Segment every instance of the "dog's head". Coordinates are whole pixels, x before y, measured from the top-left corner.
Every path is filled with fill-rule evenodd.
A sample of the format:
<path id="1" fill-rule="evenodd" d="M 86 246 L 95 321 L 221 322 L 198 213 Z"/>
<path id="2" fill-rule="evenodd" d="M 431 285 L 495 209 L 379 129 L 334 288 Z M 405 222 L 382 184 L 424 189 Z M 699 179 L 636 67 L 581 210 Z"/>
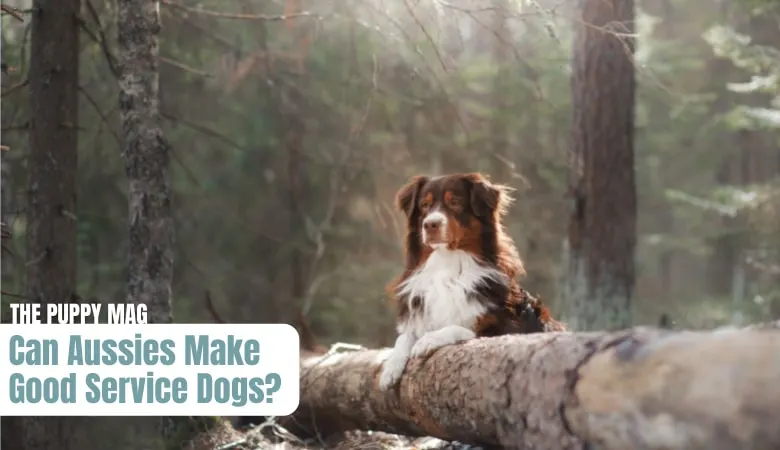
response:
<path id="1" fill-rule="evenodd" d="M 479 173 L 460 173 L 434 177 L 424 176 L 415 176 L 396 193 L 396 206 L 407 216 L 407 236 L 413 239 L 406 245 L 413 244 L 415 239 L 424 247 L 434 250 L 439 248 L 458 249 L 475 251 L 479 248 L 482 234 L 497 232 L 506 207 L 511 200 L 506 186 L 492 183 Z"/>

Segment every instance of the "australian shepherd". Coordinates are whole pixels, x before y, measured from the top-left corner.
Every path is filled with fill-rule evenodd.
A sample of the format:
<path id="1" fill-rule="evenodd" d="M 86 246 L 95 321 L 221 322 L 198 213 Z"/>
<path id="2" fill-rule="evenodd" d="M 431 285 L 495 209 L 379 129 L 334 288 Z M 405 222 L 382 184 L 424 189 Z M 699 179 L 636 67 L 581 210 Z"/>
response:
<path id="1" fill-rule="evenodd" d="M 501 221 L 511 200 L 507 186 L 492 183 L 479 173 L 439 175 L 438 177 L 415 176 L 397 192 L 395 206 L 406 215 L 405 267 L 402 275 L 388 286 L 388 290 L 397 307 L 397 337 L 391 354 L 384 362 L 379 381 L 380 388 L 385 391 L 399 380 L 409 358 L 427 354 L 441 347 L 475 338 L 517 333 L 529 333 L 565 330 L 565 326 L 552 318 L 543 303 L 520 287 L 515 277 L 525 275 L 523 263 L 512 240 L 504 231 Z"/>

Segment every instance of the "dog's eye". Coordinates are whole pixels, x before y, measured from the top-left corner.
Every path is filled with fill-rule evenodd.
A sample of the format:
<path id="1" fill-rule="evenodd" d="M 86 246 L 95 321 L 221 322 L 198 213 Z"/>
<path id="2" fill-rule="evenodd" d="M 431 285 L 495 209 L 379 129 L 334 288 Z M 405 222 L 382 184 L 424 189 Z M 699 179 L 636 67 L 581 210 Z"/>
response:
<path id="1" fill-rule="evenodd" d="M 456 209 L 461 207 L 462 205 L 462 203 L 460 199 L 456 197 L 453 197 L 449 199 L 449 206 L 452 208 Z"/>
<path id="2" fill-rule="evenodd" d="M 423 201 L 421 205 L 421 209 L 426 210 L 430 208 L 431 204 L 431 202 L 427 200 L 425 201 Z"/>

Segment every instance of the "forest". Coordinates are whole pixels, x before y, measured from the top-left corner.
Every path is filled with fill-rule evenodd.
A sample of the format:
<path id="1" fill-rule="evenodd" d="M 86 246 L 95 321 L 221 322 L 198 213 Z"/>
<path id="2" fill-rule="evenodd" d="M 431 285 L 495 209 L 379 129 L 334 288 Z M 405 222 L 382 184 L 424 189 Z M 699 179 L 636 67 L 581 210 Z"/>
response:
<path id="1" fill-rule="evenodd" d="M 394 345 L 396 319 L 385 286 L 403 270 L 405 221 L 393 202 L 397 191 L 415 175 L 478 172 L 514 190 L 504 225 L 517 246 L 527 273 L 520 282 L 574 332 L 570 346 L 555 340 L 531 356 L 574 362 L 589 349 L 612 350 L 606 339 L 587 342 L 576 332 L 636 330 L 631 339 L 650 343 L 662 329 L 705 330 L 780 321 L 780 4 L 769 0 L 298 0 L 3 0 L 1 118 L 2 302 L 146 303 L 151 323 L 289 323 L 299 328 L 303 350 L 318 353 L 340 342 L 375 350 Z M 524 438 L 517 448 L 582 448 L 580 439 L 616 449 L 614 442 L 577 432 L 577 423 L 552 424 L 544 414 L 503 417 L 495 405 L 463 402 L 472 418 L 484 413 L 503 424 L 487 432 L 459 416 L 434 411 L 438 397 L 402 397 L 401 405 L 350 389 L 347 372 L 370 378 L 375 367 L 358 356 L 343 359 L 343 372 L 324 373 L 331 384 L 302 380 L 306 401 L 345 419 L 333 431 L 364 430 L 329 440 L 306 438 L 282 418 L 250 437 L 236 426 L 211 416 L 184 421 L 161 418 L 3 418 L 2 448 L 40 450 L 97 447 L 122 449 L 375 448 L 486 448 Z M 753 341 L 735 337 L 722 353 L 757 358 L 780 346 L 777 336 Z M 367 419 L 353 415 L 346 404 L 329 405 L 319 391 L 372 397 Z M 490 369 L 497 360 L 475 348 L 447 352 L 456 365 L 474 358 Z M 631 448 L 774 448 L 770 446 L 737 447 L 737 439 L 714 447 L 644 442 Z M 711 343 L 702 341 L 700 351 L 685 355 L 707 367 Z M 494 350 L 521 360 L 525 351 L 497 341 Z M 571 426 L 578 439 L 545 440 Z M 541 362 L 536 374 L 564 370 L 553 362 Z M 479 385 L 491 374 L 463 372 Z M 398 411 L 408 407 L 436 423 Z M 508 431 L 517 420 L 529 434 Z M 778 444 L 777 431 L 760 441 Z M 780 402 L 780 391 L 766 396 Z"/>

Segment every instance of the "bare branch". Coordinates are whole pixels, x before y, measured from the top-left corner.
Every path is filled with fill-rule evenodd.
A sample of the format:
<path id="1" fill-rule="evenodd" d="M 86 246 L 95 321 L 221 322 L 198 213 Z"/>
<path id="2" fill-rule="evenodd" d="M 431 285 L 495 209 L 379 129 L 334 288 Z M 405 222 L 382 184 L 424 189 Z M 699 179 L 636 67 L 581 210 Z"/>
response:
<path id="1" fill-rule="evenodd" d="M 284 21 L 295 18 L 311 17 L 320 19 L 322 16 L 308 12 L 297 13 L 282 15 L 262 15 L 254 14 L 228 13 L 205 10 L 197 8 L 192 8 L 171 2 L 168 0 L 161 0 L 161 4 L 177 9 L 192 13 L 223 19 L 246 20 L 275 21 Z"/>
<path id="2" fill-rule="evenodd" d="M 197 69 L 191 67 L 184 64 L 165 57 L 160 56 L 158 59 L 163 62 L 172 66 L 197 75 L 213 79 L 214 75 L 204 71 Z"/>
<path id="3" fill-rule="evenodd" d="M 27 296 L 10 292 L 4 291 L 0 291 L 0 294 L 5 295 L 11 297 L 23 299 L 28 300 L 29 298 Z"/>
<path id="4" fill-rule="evenodd" d="M 30 80 L 26 79 L 25 80 L 17 84 L 12 86 L 6 90 L 1 93 L 0 92 L 0 97 L 4 97 L 28 85 L 29 81 Z"/>
<path id="5" fill-rule="evenodd" d="M 119 71 L 117 65 L 116 58 L 110 50 L 108 46 L 108 42 L 105 31 L 102 25 L 98 14 L 91 1 L 92 0 L 87 0 L 86 5 L 91 17 L 97 26 L 98 27 L 99 39 L 90 33 L 90 36 L 98 42 L 106 58 L 110 70 L 115 77 L 119 78 Z M 82 27 L 87 30 L 86 24 L 82 22 Z"/>
<path id="6" fill-rule="evenodd" d="M 431 45 L 436 56 L 444 72 L 448 72 L 448 70 L 441 54 L 437 46 L 432 37 L 428 31 L 415 14 L 408 0 L 404 0 L 404 4 L 407 11 L 424 34 Z"/>
<path id="7" fill-rule="evenodd" d="M 8 14 L 12 16 L 19 21 L 24 22 L 23 11 L 5 4 L 0 4 L 0 9 L 4 13 Z"/>
<path id="8" fill-rule="evenodd" d="M 29 130 L 30 126 L 29 121 L 28 121 L 18 125 L 11 125 L 7 127 L 4 127 L 0 128 L 0 132 L 13 131 L 25 131 Z"/>
<path id="9" fill-rule="evenodd" d="M 467 139 L 470 140 L 470 131 L 455 103 L 450 96 L 443 82 L 434 69 L 428 62 L 419 47 L 414 46 L 413 51 L 420 57 L 425 69 L 429 72 L 432 78 L 444 95 L 444 100 L 450 108 L 457 122 Z M 414 41 L 405 30 L 402 24 L 395 18 L 389 15 L 384 11 L 375 7 L 369 3 L 369 7 L 375 12 L 381 15 L 392 24 L 393 24 L 401 35 L 410 43 Z M 444 64 L 442 59 L 439 57 L 439 63 Z M 438 49 L 434 44 L 434 48 L 438 55 Z"/>
<path id="10" fill-rule="evenodd" d="M 205 293 L 205 301 L 206 307 L 210 314 L 213 320 L 217 323 L 224 324 L 226 323 L 216 309 L 212 301 L 210 291 L 207 290 Z"/>
<path id="11" fill-rule="evenodd" d="M 79 90 L 93 107 L 98 115 L 100 116 L 102 125 L 107 129 L 108 129 L 120 149 L 122 148 L 122 142 L 120 138 L 110 125 L 107 115 L 102 112 L 97 103 L 93 98 L 83 86 L 79 86 Z"/>
<path id="12" fill-rule="evenodd" d="M 204 36 L 219 44 L 229 50 L 240 53 L 241 49 L 233 42 L 224 37 L 218 35 L 211 29 L 195 22 L 188 16 L 184 14 L 173 14 L 169 13 L 168 16 L 172 18 L 180 20 L 182 24 L 192 27 Z"/>
<path id="13" fill-rule="evenodd" d="M 244 148 L 238 143 L 229 137 L 203 125 L 178 117 L 168 113 L 162 112 L 161 116 L 166 119 L 186 126 L 202 133 L 220 140 L 239 150 L 244 150 Z"/>
<path id="14" fill-rule="evenodd" d="M 91 2 L 87 1 L 87 8 L 91 16 L 98 28 L 98 35 L 87 26 L 87 22 L 81 17 L 75 17 L 84 32 L 94 41 L 99 45 L 108 64 L 108 68 L 113 76 L 119 79 L 119 69 L 117 66 L 116 58 L 108 47 L 108 41 L 103 27 L 100 23 L 100 19 Z"/>

